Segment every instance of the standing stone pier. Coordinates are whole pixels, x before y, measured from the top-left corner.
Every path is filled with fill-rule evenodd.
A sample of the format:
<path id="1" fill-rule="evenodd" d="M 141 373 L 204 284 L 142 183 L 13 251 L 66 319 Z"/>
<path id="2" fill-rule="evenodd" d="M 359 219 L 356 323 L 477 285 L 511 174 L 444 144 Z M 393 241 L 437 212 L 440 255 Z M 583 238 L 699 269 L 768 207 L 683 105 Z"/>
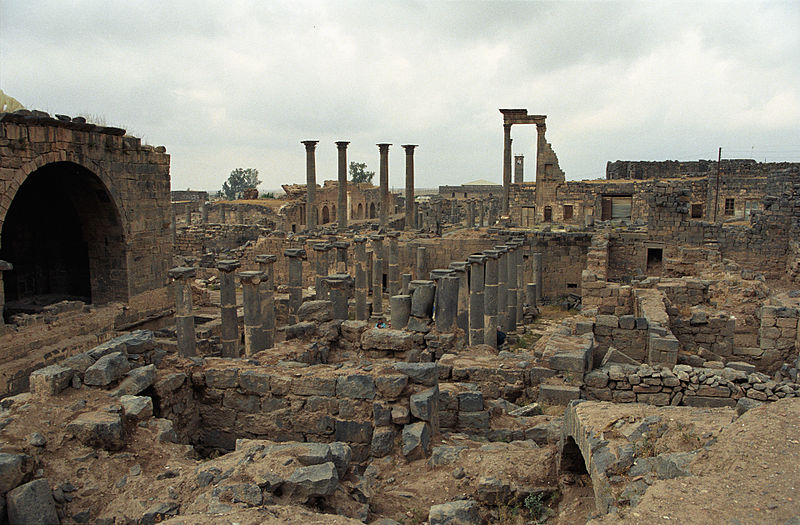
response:
<path id="1" fill-rule="evenodd" d="M 409 285 L 412 278 L 412 274 L 405 273 L 401 275 L 401 295 L 409 295 Z"/>
<path id="2" fill-rule="evenodd" d="M 239 331 L 236 298 L 236 285 L 233 272 L 240 267 L 240 261 L 233 259 L 228 260 L 221 260 L 217 262 L 217 268 L 220 273 L 220 294 L 221 316 L 221 335 L 220 339 L 222 348 L 222 357 L 231 358 L 239 358 Z"/>
<path id="3" fill-rule="evenodd" d="M 389 147 L 392 145 L 388 143 L 380 143 L 376 145 L 379 147 L 380 159 L 379 177 L 381 204 L 379 218 L 381 228 L 386 228 L 388 223 L 390 213 L 389 206 L 389 193 L 388 182 L 389 176 L 388 159 Z"/>
<path id="4" fill-rule="evenodd" d="M 415 278 L 418 280 L 422 279 L 426 276 L 427 264 L 427 255 L 425 246 L 418 246 L 416 255 L 415 274 Z"/>
<path id="5" fill-rule="evenodd" d="M 186 225 L 189 226 L 192 224 L 192 207 L 190 202 L 186 202 L 185 207 Z"/>
<path id="6" fill-rule="evenodd" d="M 522 239 L 515 240 L 516 246 L 515 252 L 517 280 L 517 314 L 516 323 L 517 325 L 522 324 L 524 299 L 525 293 L 525 285 L 527 281 L 525 274 L 524 257 L 524 238 Z"/>
<path id="7" fill-rule="evenodd" d="M 325 278 L 325 284 L 328 289 L 333 308 L 333 318 L 339 320 L 347 320 L 349 316 L 348 301 L 348 287 L 350 283 L 350 276 L 347 274 L 334 274 Z"/>
<path id="8" fill-rule="evenodd" d="M 470 280 L 469 285 L 470 289 L 469 304 L 469 345 L 484 344 L 484 286 L 484 268 L 486 260 L 486 256 L 481 254 L 473 254 L 468 257 L 468 262 L 470 269 Z"/>
<path id="9" fill-rule="evenodd" d="M 224 204 L 220 204 L 218 205 L 220 220 L 219 218 L 219 223 L 222 224 L 226 224 L 226 208 Z"/>
<path id="10" fill-rule="evenodd" d="M 400 233 L 397 231 L 391 231 L 386 234 L 388 241 L 388 275 L 387 282 L 389 295 L 392 296 L 399 294 L 400 290 L 399 252 L 398 239 Z"/>
<path id="11" fill-rule="evenodd" d="M 446 276 L 454 275 L 454 271 L 448 268 L 446 269 L 435 269 L 430 272 L 430 280 L 434 282 L 436 286 L 436 291 L 434 303 L 434 320 L 437 319 L 441 310 L 440 306 L 440 302 L 443 298 L 440 293 L 442 290 L 441 279 Z M 437 323 L 437 330 L 438 328 L 438 321 Z"/>
<path id="12" fill-rule="evenodd" d="M 468 263 L 463 261 L 450 262 L 449 267 L 452 269 L 459 280 L 458 295 L 458 314 L 456 318 L 456 323 L 459 328 L 464 331 L 465 337 L 468 337 L 469 331 L 469 293 L 468 270 Z"/>
<path id="13" fill-rule="evenodd" d="M 409 287 L 412 296 L 411 303 L 411 315 L 408 322 L 408 329 L 412 331 L 425 332 L 429 331 L 433 310 L 435 295 L 435 285 L 433 281 L 427 280 L 414 280 L 410 282 Z"/>
<path id="14" fill-rule="evenodd" d="M 5 302 L 4 282 L 2 276 L 4 271 L 9 271 L 13 270 L 13 265 L 6 261 L 0 259 L 0 336 L 7 330 L 4 326 L 4 319 L 3 314 Z"/>
<path id="15" fill-rule="evenodd" d="M 347 156 L 347 149 L 349 142 L 345 141 L 338 141 L 336 144 L 338 151 L 338 189 L 337 212 L 337 231 L 344 232 L 347 227 L 347 217 L 348 213 L 347 198 L 347 177 L 348 173 Z"/>
<path id="16" fill-rule="evenodd" d="M 246 271 L 237 273 L 242 285 L 243 297 L 244 323 L 244 354 L 249 357 L 265 348 L 263 334 L 261 327 L 261 323 L 259 291 L 259 286 L 261 281 L 264 276 L 261 271 Z"/>
<path id="17" fill-rule="evenodd" d="M 542 253 L 533 253 L 532 258 L 533 281 L 536 286 L 536 300 L 537 304 L 541 304 L 542 298 L 542 289 L 543 267 L 543 257 Z"/>
<path id="18" fill-rule="evenodd" d="M 516 259 L 516 255 L 518 251 L 517 244 L 511 241 L 507 243 L 508 251 L 506 258 L 508 266 L 507 271 L 507 304 L 506 331 L 511 332 L 516 329 L 517 315 L 518 289 L 518 283 Z"/>
<path id="19" fill-rule="evenodd" d="M 504 133 L 503 167 L 503 182 L 502 205 L 502 216 L 509 216 L 509 206 L 511 175 L 512 154 L 511 141 L 511 128 L 512 124 L 508 123 L 503 123 Z"/>
<path id="20" fill-rule="evenodd" d="M 372 242 L 374 258 L 373 267 L 373 289 L 372 312 L 372 319 L 378 320 L 383 319 L 384 314 L 383 309 L 383 270 L 384 266 L 383 245 L 384 235 L 378 234 L 374 234 L 369 237 Z"/>
<path id="21" fill-rule="evenodd" d="M 292 248 L 284 250 L 284 256 L 288 258 L 288 283 L 289 293 L 288 324 L 296 324 L 298 321 L 297 313 L 302 303 L 302 263 L 306 253 L 304 249 L 298 248 Z"/>
<path id="22" fill-rule="evenodd" d="M 168 270 L 168 275 L 173 281 L 173 290 L 176 304 L 175 313 L 178 354 L 185 357 L 196 355 L 196 344 L 194 318 L 192 308 L 192 300 L 191 281 L 196 277 L 196 269 L 192 267 L 176 267 Z"/>
<path id="23" fill-rule="evenodd" d="M 459 222 L 458 219 L 458 212 L 457 203 L 456 199 L 452 199 L 450 202 L 451 206 L 450 215 L 450 221 L 452 224 L 456 224 Z"/>
<path id="24" fill-rule="evenodd" d="M 274 278 L 274 264 L 277 259 L 277 255 L 256 255 L 255 260 L 259 265 L 259 270 L 263 273 L 264 277 L 260 284 L 260 288 L 259 292 L 261 300 L 261 328 L 263 335 L 264 345 L 266 349 L 273 348 L 275 341 L 275 323 Z"/>
<path id="25" fill-rule="evenodd" d="M 418 145 L 406 144 L 401 146 L 405 149 L 406 157 L 405 182 L 405 230 L 410 230 L 416 227 L 416 218 L 414 212 L 414 150 Z"/>
<path id="26" fill-rule="evenodd" d="M 405 328 L 408 324 L 411 306 L 411 295 L 402 294 L 400 295 L 395 295 L 390 297 L 390 320 L 392 329 L 397 329 L 397 330 Z"/>
<path id="27" fill-rule="evenodd" d="M 335 271 L 341 274 L 348 273 L 348 264 L 347 251 L 351 243 L 344 241 L 337 241 L 331 244 L 336 250 L 336 267 Z"/>
<path id="28" fill-rule="evenodd" d="M 365 247 L 366 237 L 358 236 L 353 239 L 355 255 L 355 306 L 356 310 L 355 315 L 355 320 L 367 320 L 368 316 L 366 299 L 368 290 L 366 264 L 367 260 Z"/>
<path id="29" fill-rule="evenodd" d="M 448 332 L 453 331 L 458 313 L 458 304 L 459 278 L 455 275 L 451 274 L 443 276 L 439 279 L 437 288 L 436 311 L 435 318 L 437 331 L 442 332 Z"/>
<path id="30" fill-rule="evenodd" d="M 311 246 L 315 254 L 315 271 L 316 273 L 315 282 L 316 300 L 327 300 L 327 290 L 323 281 L 328 275 L 328 252 L 331 248 L 330 243 L 318 243 Z"/>
<path id="31" fill-rule="evenodd" d="M 504 244 L 493 247 L 499 254 L 497 265 L 498 282 L 497 303 L 497 309 L 498 325 L 507 331 L 508 297 L 508 247 Z"/>
<path id="32" fill-rule="evenodd" d="M 484 343 L 494 348 L 497 348 L 498 306 L 498 260 L 500 253 L 495 250 L 486 250 L 482 253 L 486 256 L 485 269 L 484 317 Z"/>
<path id="33" fill-rule="evenodd" d="M 486 203 L 480 200 L 479 205 L 479 227 L 484 227 L 485 225 L 485 217 Z"/>
<path id="34" fill-rule="evenodd" d="M 208 203 L 204 201 L 203 200 L 200 204 L 200 208 L 201 222 L 203 224 L 207 224 L 208 222 Z"/>
<path id="35" fill-rule="evenodd" d="M 306 212 L 306 226 L 308 230 L 312 230 L 316 228 L 317 224 L 317 218 L 315 201 L 316 183 L 315 152 L 315 148 L 319 141 L 311 140 L 302 141 L 306 150 L 306 165 L 307 187 Z"/>

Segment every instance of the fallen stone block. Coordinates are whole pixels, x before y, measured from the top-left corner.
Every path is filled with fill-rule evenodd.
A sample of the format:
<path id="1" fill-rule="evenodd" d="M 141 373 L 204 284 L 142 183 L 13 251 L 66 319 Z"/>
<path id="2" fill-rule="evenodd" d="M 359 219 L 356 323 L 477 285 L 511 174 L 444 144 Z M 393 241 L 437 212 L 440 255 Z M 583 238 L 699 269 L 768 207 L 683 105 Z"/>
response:
<path id="1" fill-rule="evenodd" d="M 408 376 L 412 382 L 428 386 L 433 386 L 438 384 L 438 372 L 436 363 L 409 363 L 401 362 L 393 365 L 394 369 Z"/>
<path id="2" fill-rule="evenodd" d="M 124 376 L 130 369 L 130 365 L 126 356 L 120 352 L 114 352 L 101 357 L 91 366 L 85 372 L 83 381 L 85 385 L 98 386 L 106 386 Z"/>
<path id="3" fill-rule="evenodd" d="M 567 405 L 569 401 L 581 398 L 581 392 L 579 387 L 568 386 L 564 385 L 554 385 L 542 384 L 539 388 L 539 395 L 538 402 L 543 404 L 556 405 Z"/>
<path id="4" fill-rule="evenodd" d="M 300 467 L 297 468 L 286 481 L 284 485 L 284 492 L 304 500 L 311 497 L 324 496 L 328 496 L 334 493 L 340 484 L 336 467 L 333 462 L 327 462 L 323 464 Z"/>
<path id="5" fill-rule="evenodd" d="M 123 408 L 123 412 L 125 417 L 132 420 L 139 421 L 147 419 L 153 415 L 153 403 L 151 397 L 130 395 L 124 395 L 120 397 L 120 402 Z"/>
<path id="6" fill-rule="evenodd" d="M 47 479 L 37 479 L 11 490 L 6 496 L 6 500 L 9 523 L 13 525 L 51 525 L 60 523 L 51 490 Z"/>
<path id="7" fill-rule="evenodd" d="M 402 452 L 408 461 L 412 461 L 426 458 L 430 452 L 430 442 L 431 434 L 429 425 L 424 422 L 419 422 L 403 426 L 402 437 L 403 447 Z"/>
<path id="8" fill-rule="evenodd" d="M 89 352 L 83 352 L 64 359 L 60 364 L 66 367 L 71 368 L 82 377 L 85 372 L 96 360 L 91 356 Z"/>
<path id="9" fill-rule="evenodd" d="M 123 379 L 117 389 L 112 392 L 112 396 L 136 395 L 142 392 L 154 383 L 156 375 L 156 368 L 154 364 L 150 364 L 145 366 L 136 368 L 128 372 L 127 376 Z"/>
<path id="10" fill-rule="evenodd" d="M 329 448 L 332 456 L 332 461 L 336 467 L 340 480 L 347 471 L 352 457 L 352 450 L 348 444 L 340 442 L 334 442 L 329 444 Z"/>
<path id="11" fill-rule="evenodd" d="M 286 327 L 286 340 L 301 338 L 308 336 L 314 333 L 316 329 L 316 324 L 312 322 L 308 321 L 304 321 Z"/>
<path id="12" fill-rule="evenodd" d="M 34 461 L 30 456 L 23 454 L 18 454 L 0 453 L 0 495 L 4 494 L 19 485 L 29 477 L 34 467 Z"/>
<path id="13" fill-rule="evenodd" d="M 66 430 L 74 435 L 80 441 L 85 445 L 108 450 L 117 450 L 123 446 L 123 430 L 121 418 L 118 414 L 96 411 L 81 414 L 68 424 Z"/>
<path id="14" fill-rule="evenodd" d="M 117 341 L 125 344 L 125 347 L 128 354 L 141 354 L 154 349 L 155 345 L 155 340 L 153 332 L 149 330 L 137 330 L 127 334 L 123 335 L 116 338 Z"/>
<path id="15" fill-rule="evenodd" d="M 332 454 L 329 445 L 322 443 L 306 443 L 301 446 L 296 458 L 302 465 L 307 466 L 320 464 L 332 461 Z"/>
<path id="16" fill-rule="evenodd" d="M 472 500 L 461 500 L 432 506 L 430 507 L 428 521 L 430 525 L 481 525 L 485 523 L 480 516 L 479 507 L 478 503 Z"/>
<path id="17" fill-rule="evenodd" d="M 302 322 L 307 321 L 321 323 L 329 321 L 333 319 L 333 304 L 331 301 L 321 300 L 315 300 L 313 301 L 305 301 L 298 309 L 297 313 L 298 319 Z"/>
<path id="18" fill-rule="evenodd" d="M 361 345 L 364 350 L 378 350 L 398 352 L 404 352 L 413 349 L 415 345 L 412 332 L 401 330 L 372 328 L 365 331 L 361 337 Z"/>
<path id="19" fill-rule="evenodd" d="M 75 370 L 71 368 L 55 364 L 33 371 L 29 377 L 29 383 L 31 392 L 41 396 L 53 396 L 60 393 L 70 385 Z"/>
<path id="20" fill-rule="evenodd" d="M 434 410 L 438 411 L 438 386 L 412 395 L 410 398 L 410 403 L 409 407 L 411 414 L 421 420 L 430 422 L 434 414 Z"/>

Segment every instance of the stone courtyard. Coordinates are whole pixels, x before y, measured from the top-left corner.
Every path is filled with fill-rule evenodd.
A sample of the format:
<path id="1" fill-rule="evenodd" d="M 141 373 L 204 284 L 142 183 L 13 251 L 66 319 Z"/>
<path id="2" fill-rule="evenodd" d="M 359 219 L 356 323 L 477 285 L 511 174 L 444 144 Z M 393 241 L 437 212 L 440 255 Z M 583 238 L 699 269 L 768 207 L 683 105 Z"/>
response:
<path id="1" fill-rule="evenodd" d="M 414 144 L 404 144 L 405 192 L 389 192 L 388 161 L 398 147 L 379 143 L 379 186 L 347 182 L 347 141 L 337 141 L 338 179 L 317 184 L 315 149 L 334 145 L 302 140 L 307 185 L 287 185 L 282 199 L 209 200 L 206 192 L 170 192 L 169 154 L 117 129 L 94 125 L 84 119 L 24 110 L 0 115 L 0 434 L 0 523 L 374 523 L 378 524 L 581 523 L 797 523 L 800 444 L 800 164 L 750 161 L 608 162 L 605 180 L 568 181 L 546 136 L 546 116 L 503 108 L 503 185 L 443 186 L 431 199 L 414 197 Z M 512 152 L 512 126 L 536 125 L 535 178 L 526 182 L 523 159 Z"/>

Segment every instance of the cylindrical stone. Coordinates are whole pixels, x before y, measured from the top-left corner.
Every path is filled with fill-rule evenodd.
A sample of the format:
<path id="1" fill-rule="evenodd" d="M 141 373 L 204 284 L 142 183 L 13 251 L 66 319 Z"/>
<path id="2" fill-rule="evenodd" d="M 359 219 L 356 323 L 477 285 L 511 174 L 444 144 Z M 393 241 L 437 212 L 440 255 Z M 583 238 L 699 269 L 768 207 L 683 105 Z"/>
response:
<path id="1" fill-rule="evenodd" d="M 285 249 L 284 255 L 288 258 L 288 272 L 289 304 L 289 324 L 296 324 L 298 321 L 297 313 L 302 303 L 302 263 L 306 253 L 304 249 L 296 248 Z"/>
<path id="2" fill-rule="evenodd" d="M 511 142 L 511 128 L 512 124 L 504 124 L 504 140 L 503 163 L 503 173 L 502 216 L 508 216 L 509 212 L 509 204 L 510 190 L 512 157 Z"/>
<path id="3" fill-rule="evenodd" d="M 415 270 L 416 271 L 415 276 L 417 280 L 423 280 L 427 275 L 427 248 L 424 246 L 420 246 L 417 248 Z"/>
<path id="4" fill-rule="evenodd" d="M 484 316 L 484 343 L 494 348 L 497 348 L 497 338 L 498 316 L 497 312 L 498 298 L 498 264 L 499 252 L 495 250 L 485 250 L 484 255 L 486 256 L 485 273 Z"/>
<path id="5" fill-rule="evenodd" d="M 526 283 L 526 302 L 529 307 L 537 307 L 537 296 L 536 298 L 537 290 L 537 285 L 534 283 Z"/>
<path id="6" fill-rule="evenodd" d="M 485 226 L 485 209 L 486 207 L 484 202 L 480 202 L 479 205 L 479 227 L 481 227 Z"/>
<path id="7" fill-rule="evenodd" d="M 348 295 L 347 290 L 349 275 L 345 274 L 335 274 L 325 278 L 326 283 L 333 308 L 333 319 L 347 320 L 349 315 L 348 306 Z"/>
<path id="8" fill-rule="evenodd" d="M 381 205 L 379 218 L 381 227 L 386 228 L 390 214 L 389 203 L 389 192 L 388 183 L 389 177 L 388 158 L 389 148 L 392 144 L 384 143 L 378 144 L 380 155 L 379 182 Z"/>
<path id="9" fill-rule="evenodd" d="M 367 275 L 365 267 L 366 263 L 366 253 L 365 249 L 366 237 L 355 237 L 353 240 L 355 248 L 355 306 L 356 310 L 355 315 L 356 320 L 367 320 L 368 316 L 366 299 L 368 291 Z"/>
<path id="10" fill-rule="evenodd" d="M 221 333 L 220 340 L 222 348 L 222 357 L 229 358 L 239 358 L 239 331 L 236 298 L 236 287 L 235 278 L 233 272 L 240 267 L 240 261 L 231 259 L 229 260 L 221 260 L 217 262 L 217 268 L 220 272 L 220 295 L 221 317 Z"/>
<path id="11" fill-rule="evenodd" d="M 274 264 L 277 259 L 276 255 L 259 255 L 254 258 L 259 265 L 259 270 L 264 274 L 264 278 L 260 284 L 261 312 L 261 327 L 263 335 L 264 343 L 266 349 L 274 347 L 275 339 L 275 312 L 274 289 Z"/>
<path id="12" fill-rule="evenodd" d="M 327 289 L 323 281 L 328 274 L 328 252 L 331 247 L 329 243 L 317 243 L 312 246 L 315 258 L 315 270 L 316 274 L 315 279 L 315 288 L 317 300 L 327 300 Z"/>
<path id="13" fill-rule="evenodd" d="M 516 256 L 517 246 L 513 243 L 509 245 L 509 251 L 506 256 L 507 262 L 507 302 L 506 331 L 509 332 L 516 330 L 517 312 L 517 275 Z"/>
<path id="14" fill-rule="evenodd" d="M 427 280 L 412 280 L 409 285 L 410 290 L 412 290 L 411 315 L 420 318 L 431 318 L 433 314 L 433 307 L 435 295 L 435 285 L 433 281 Z"/>
<path id="15" fill-rule="evenodd" d="M 337 211 L 337 227 L 338 231 L 343 232 L 347 227 L 347 176 L 348 172 L 347 159 L 347 147 L 349 142 L 339 140 L 336 144 L 338 151 L 338 188 Z"/>
<path id="16" fill-rule="evenodd" d="M 532 253 L 533 281 L 536 285 L 536 298 L 537 304 L 541 304 L 543 289 L 542 291 L 543 275 L 543 257 L 542 253 Z"/>
<path id="17" fill-rule="evenodd" d="M 454 275 L 444 276 L 438 281 L 436 307 L 437 309 L 435 317 L 436 323 L 436 329 L 441 332 L 447 332 L 453 329 L 458 312 L 458 300 L 459 278 Z"/>
<path id="18" fill-rule="evenodd" d="M 372 314 L 372 318 L 382 318 L 384 314 L 383 309 L 383 270 L 384 266 L 383 247 L 384 236 L 379 234 L 369 236 L 372 242 L 374 259 L 373 262 L 373 291 Z"/>
<path id="19" fill-rule="evenodd" d="M 388 241 L 388 276 L 387 280 L 388 288 L 388 292 L 390 296 L 399 294 L 400 290 L 399 252 L 398 240 L 399 232 L 391 231 L 386 234 Z"/>
<path id="20" fill-rule="evenodd" d="M 390 309 L 391 307 L 390 317 L 391 327 L 394 329 L 401 329 L 407 327 L 411 309 L 411 295 L 396 295 L 390 297 Z"/>
<path id="21" fill-rule="evenodd" d="M 242 285 L 243 296 L 245 355 L 251 356 L 265 348 L 263 336 L 261 329 L 261 323 L 259 291 L 259 287 L 263 274 L 259 271 L 246 271 L 237 273 Z"/>
<path id="22" fill-rule="evenodd" d="M 414 210 L 414 150 L 417 145 L 406 144 L 401 146 L 405 149 L 406 155 L 405 186 L 405 229 L 408 230 L 415 228 L 416 224 Z"/>
<path id="23" fill-rule="evenodd" d="M 348 264 L 347 251 L 350 244 L 344 241 L 338 241 L 333 243 L 333 247 L 335 248 L 336 252 L 336 273 L 348 273 Z"/>
<path id="24" fill-rule="evenodd" d="M 309 230 L 316 228 L 317 223 L 315 194 L 316 188 L 315 149 L 318 141 L 312 140 L 301 141 L 306 150 L 306 164 L 307 186 L 306 211 L 306 225 Z"/>
<path id="25" fill-rule="evenodd" d="M 188 226 L 192 224 L 192 207 L 191 203 L 187 203 L 185 206 L 186 218 L 186 225 Z"/>
<path id="26" fill-rule="evenodd" d="M 200 204 L 201 223 L 203 224 L 207 224 L 208 222 L 208 203 L 204 201 Z"/>
<path id="27" fill-rule="evenodd" d="M 412 274 L 406 273 L 401 274 L 401 295 L 409 295 L 409 284 L 412 279 Z"/>
<path id="28" fill-rule="evenodd" d="M 469 293 L 468 270 L 468 263 L 461 261 L 449 263 L 450 268 L 454 270 L 459 280 L 458 301 L 458 314 L 456 320 L 457 326 L 464 331 L 465 334 L 468 338 L 469 322 Z"/>
<path id="29" fill-rule="evenodd" d="M 493 248 L 499 253 L 497 265 L 498 270 L 497 307 L 498 326 L 500 326 L 505 330 L 507 330 L 508 301 L 507 297 L 508 291 L 508 284 L 507 280 L 508 276 L 508 247 L 504 245 L 498 245 Z"/>
<path id="30" fill-rule="evenodd" d="M 441 298 L 440 292 L 441 290 L 440 281 L 443 277 L 452 275 L 454 274 L 453 270 L 449 269 L 435 269 L 430 272 L 430 279 L 435 282 L 436 286 L 436 293 L 434 301 L 434 319 L 436 319 L 438 315 L 439 309 L 439 302 Z"/>
<path id="31" fill-rule="evenodd" d="M 473 254 L 468 257 L 468 261 L 470 268 L 469 283 L 470 291 L 469 314 L 469 345 L 483 344 L 484 340 L 484 268 L 486 257 L 481 254 Z"/>
<path id="32" fill-rule="evenodd" d="M 192 356 L 196 355 L 196 344 L 192 303 L 191 280 L 195 278 L 196 272 L 195 268 L 189 267 L 177 267 L 169 270 L 168 274 L 173 280 L 173 288 L 176 305 L 175 314 L 177 342 L 178 353 L 182 356 Z"/>

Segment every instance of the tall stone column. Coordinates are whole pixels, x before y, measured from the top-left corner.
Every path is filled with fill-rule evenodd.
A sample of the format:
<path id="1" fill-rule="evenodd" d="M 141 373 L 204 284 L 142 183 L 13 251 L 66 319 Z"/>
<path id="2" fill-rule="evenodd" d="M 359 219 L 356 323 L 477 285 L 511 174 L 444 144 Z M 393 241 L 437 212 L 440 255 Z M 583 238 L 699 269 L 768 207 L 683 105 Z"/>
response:
<path id="1" fill-rule="evenodd" d="M 390 319 L 392 328 L 397 330 L 405 328 L 407 326 L 410 314 L 411 304 L 411 295 L 403 294 L 401 295 L 395 295 L 390 297 Z"/>
<path id="2" fill-rule="evenodd" d="M 239 358 L 239 333 L 236 298 L 236 286 L 233 272 L 240 267 L 240 261 L 233 259 L 228 260 L 221 260 L 217 262 L 217 268 L 220 273 L 220 294 L 221 316 L 221 335 L 220 339 L 222 347 L 222 357 L 231 358 Z"/>
<path id="3" fill-rule="evenodd" d="M 259 286 L 261 281 L 264 276 L 260 271 L 246 271 L 237 273 L 242 285 L 243 297 L 244 323 L 244 347 L 246 356 L 251 356 L 265 348 L 263 334 L 261 330 L 261 321 L 259 291 Z"/>
<path id="4" fill-rule="evenodd" d="M 448 268 L 449 269 L 435 269 L 430 272 L 430 280 L 434 282 L 436 286 L 436 291 L 434 303 L 434 320 L 438 319 L 440 310 L 440 300 L 444 300 L 440 292 L 442 291 L 441 281 L 443 277 L 454 275 L 454 271 Z M 438 330 L 438 323 L 437 328 Z"/>
<path id="5" fill-rule="evenodd" d="M 339 232 L 345 231 L 347 227 L 347 194 L 348 184 L 347 177 L 348 173 L 347 156 L 347 147 L 350 142 L 344 141 L 337 141 L 336 144 L 338 151 L 338 189 L 337 212 L 337 228 Z"/>
<path id="6" fill-rule="evenodd" d="M 380 154 L 380 165 L 379 172 L 381 205 L 379 217 L 381 229 L 387 227 L 390 214 L 389 205 L 389 189 L 388 185 L 389 175 L 388 160 L 389 148 L 392 144 L 386 143 L 377 144 Z"/>
<path id="7" fill-rule="evenodd" d="M 200 205 L 200 209 L 201 221 L 202 224 L 207 224 L 208 222 L 208 203 L 204 201 L 202 201 Z"/>
<path id="8" fill-rule="evenodd" d="M 427 266 L 427 248 L 424 246 L 420 246 L 417 248 L 415 269 L 416 271 L 416 279 L 421 280 L 426 276 Z"/>
<path id="9" fill-rule="evenodd" d="M 298 248 L 285 249 L 284 256 L 288 258 L 288 268 L 289 308 L 289 324 L 296 324 L 298 321 L 297 313 L 302 303 L 302 263 L 306 253 L 304 249 Z"/>
<path id="10" fill-rule="evenodd" d="M 260 288 L 259 293 L 261 301 L 261 329 L 263 334 L 264 344 L 266 349 L 273 348 L 275 341 L 275 323 L 274 278 L 274 264 L 277 259 L 277 255 L 256 255 L 255 260 L 259 265 L 259 270 L 263 273 L 264 277 L 260 284 Z"/>
<path id="11" fill-rule="evenodd" d="M 450 216 L 450 221 L 452 224 L 456 224 L 460 221 L 458 221 L 457 202 L 455 198 L 450 201 L 451 205 Z"/>
<path id="12" fill-rule="evenodd" d="M 489 208 L 488 213 L 488 221 L 487 226 L 494 226 L 497 221 L 496 210 L 496 203 L 494 199 L 491 199 L 488 204 Z"/>
<path id="13" fill-rule="evenodd" d="M 405 230 L 410 230 L 416 227 L 414 208 L 414 150 L 418 145 L 406 144 L 401 146 L 405 149 L 406 157 L 405 182 Z"/>
<path id="14" fill-rule="evenodd" d="M 374 234 L 369 237 L 372 242 L 374 258 L 373 265 L 373 288 L 372 319 L 382 319 L 384 314 L 383 309 L 383 270 L 384 266 L 383 245 L 384 236 L 380 234 Z"/>
<path id="15" fill-rule="evenodd" d="M 468 262 L 458 261 L 456 262 L 451 262 L 449 266 L 455 273 L 459 280 L 458 297 L 458 314 L 456 320 L 457 326 L 464 331 L 466 337 L 468 338 L 469 322 L 469 293 L 468 270 Z"/>
<path id="16" fill-rule="evenodd" d="M 0 259 L 0 336 L 5 332 L 4 323 L 4 319 L 3 315 L 5 302 L 4 283 L 3 277 L 3 272 L 9 271 L 13 270 L 13 265 L 6 261 Z"/>
<path id="17" fill-rule="evenodd" d="M 409 285 L 412 279 L 412 274 L 408 273 L 401 274 L 401 290 L 400 295 L 409 295 Z"/>
<path id="18" fill-rule="evenodd" d="M 535 283 L 526 283 L 526 301 L 529 307 L 537 307 L 537 301 L 536 297 L 537 293 L 537 287 Z"/>
<path id="19" fill-rule="evenodd" d="M 334 274 L 325 278 L 326 286 L 330 292 L 329 293 L 330 299 L 333 304 L 333 318 L 340 320 L 347 320 L 349 316 L 348 301 L 348 296 L 347 289 L 350 276 L 346 274 Z"/>
<path id="20" fill-rule="evenodd" d="M 306 150 L 306 164 L 307 188 L 306 211 L 306 225 L 308 230 L 312 230 L 316 228 L 317 224 L 316 205 L 315 195 L 316 187 L 315 149 L 319 141 L 310 140 L 302 141 Z"/>
<path id="21" fill-rule="evenodd" d="M 398 242 L 399 232 L 395 231 L 391 231 L 386 234 L 388 241 L 388 275 L 387 282 L 389 295 L 391 296 L 399 294 L 400 288 L 399 255 L 399 249 Z"/>
<path id="22" fill-rule="evenodd" d="M 426 332 L 429 330 L 435 295 L 435 282 L 428 280 L 412 280 L 409 284 L 409 290 L 412 296 L 411 303 L 411 317 L 409 318 L 408 325 L 409 330 Z"/>
<path id="23" fill-rule="evenodd" d="M 311 246 L 315 254 L 315 270 L 316 274 L 315 281 L 316 300 L 327 300 L 327 290 L 323 281 L 328 275 L 328 252 L 331 247 L 329 243 L 318 243 Z"/>
<path id="24" fill-rule="evenodd" d="M 437 332 L 449 332 L 453 330 L 458 313 L 458 302 L 459 278 L 453 274 L 444 276 L 438 280 L 435 319 Z"/>
<path id="25" fill-rule="evenodd" d="M 498 317 L 498 325 L 507 330 L 507 325 L 508 301 L 507 297 L 508 291 L 508 256 L 507 258 L 508 247 L 504 245 L 500 245 L 493 247 L 499 254 L 497 265 L 498 271 L 497 315 Z"/>
<path id="26" fill-rule="evenodd" d="M 226 224 L 226 209 L 225 205 L 220 203 L 218 206 L 220 219 L 219 218 L 219 223 L 222 224 Z"/>
<path id="27" fill-rule="evenodd" d="M 512 124 L 504 124 L 504 140 L 503 163 L 503 184 L 502 207 L 502 216 L 508 216 L 509 212 L 510 187 L 511 181 L 512 160 L 511 139 L 511 128 Z"/>
<path id="28" fill-rule="evenodd" d="M 533 281 L 536 286 L 536 298 L 537 304 L 541 304 L 542 298 L 542 293 L 543 257 L 542 253 L 532 253 Z"/>
<path id="29" fill-rule="evenodd" d="M 480 202 L 479 203 L 479 227 L 483 227 L 485 224 L 485 213 L 486 203 L 482 201 Z"/>
<path id="30" fill-rule="evenodd" d="M 191 281 L 196 277 L 196 269 L 192 267 L 175 267 L 168 271 L 169 277 L 173 279 L 173 289 L 176 305 L 175 314 L 178 354 L 185 357 L 196 355 L 196 346 L 194 318 L 192 308 L 192 300 Z"/>
<path id="31" fill-rule="evenodd" d="M 484 316 L 484 343 L 494 348 L 497 348 L 498 304 L 498 260 L 500 253 L 495 250 L 486 250 L 482 253 L 486 256 L 485 271 Z"/>
<path id="32" fill-rule="evenodd" d="M 466 209 L 466 215 L 467 219 L 466 226 L 468 228 L 474 228 L 474 205 L 472 200 L 465 201 Z"/>
<path id="33" fill-rule="evenodd" d="M 355 315 L 355 320 L 366 320 L 368 317 L 367 312 L 366 299 L 368 287 L 367 283 L 366 262 L 366 253 L 365 249 L 366 237 L 358 236 L 353 239 L 354 246 L 355 274 L 355 306 L 356 310 Z"/>
<path id="34" fill-rule="evenodd" d="M 525 286 L 527 282 L 525 274 L 524 243 L 524 238 L 517 241 L 517 248 L 515 252 L 516 257 L 517 275 L 517 325 L 522 324 L 523 318 L 523 309 L 525 294 Z"/>
<path id="35" fill-rule="evenodd" d="M 514 183 L 519 184 L 524 183 L 524 155 L 514 155 Z"/>
<path id="36" fill-rule="evenodd" d="M 484 344 L 484 286 L 484 268 L 486 260 L 486 256 L 479 254 L 473 254 L 468 257 L 468 262 L 470 270 L 470 278 L 469 285 L 470 289 L 469 304 L 469 345 Z"/>
<path id="37" fill-rule="evenodd" d="M 332 244 L 336 251 L 336 273 L 348 273 L 348 267 L 347 250 L 351 243 L 344 241 L 337 241 Z"/>
<path id="38" fill-rule="evenodd" d="M 516 260 L 517 245 L 512 241 L 507 244 L 509 250 L 506 256 L 507 264 L 507 303 L 506 330 L 508 334 L 516 329 L 518 292 L 518 284 Z"/>
<path id="39" fill-rule="evenodd" d="M 186 220 L 186 225 L 189 226 L 192 224 L 192 207 L 190 202 L 185 204 Z"/>

